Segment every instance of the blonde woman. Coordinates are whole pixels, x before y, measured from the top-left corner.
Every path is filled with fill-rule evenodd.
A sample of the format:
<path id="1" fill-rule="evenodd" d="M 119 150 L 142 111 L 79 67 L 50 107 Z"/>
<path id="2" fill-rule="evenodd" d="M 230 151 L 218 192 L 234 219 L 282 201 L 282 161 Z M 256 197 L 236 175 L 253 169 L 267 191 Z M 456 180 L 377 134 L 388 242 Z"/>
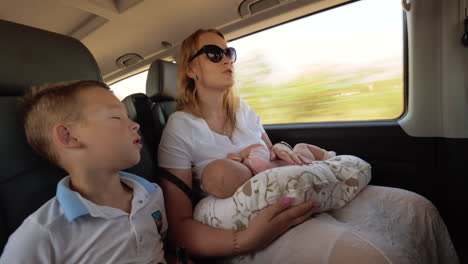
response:
<path id="1" fill-rule="evenodd" d="M 445 226 L 431 203 L 416 194 L 401 190 L 381 187 L 367 188 L 346 207 L 339 216 L 323 213 L 313 218 L 309 218 L 316 210 L 312 201 L 291 208 L 292 198 L 285 198 L 273 205 L 262 210 L 250 223 L 247 229 L 236 231 L 216 229 L 193 220 L 192 202 L 178 187 L 166 180 L 162 180 L 162 186 L 164 190 L 169 228 L 169 242 L 171 247 L 185 247 L 191 256 L 212 257 L 241 257 L 229 259 L 235 262 L 248 263 L 412 263 L 411 256 L 406 256 L 404 249 L 400 252 L 397 247 L 411 247 L 415 241 L 403 242 L 396 246 L 389 241 L 386 232 L 374 229 L 375 222 L 356 225 L 369 231 L 359 233 L 348 225 L 340 223 L 340 219 L 349 223 L 361 221 L 356 216 L 368 215 L 372 220 L 374 215 L 381 218 L 381 211 L 365 209 L 366 200 L 377 201 L 371 197 L 385 193 L 404 199 L 406 206 L 414 206 L 422 216 L 410 221 L 422 221 L 428 216 L 435 220 L 431 225 L 420 228 L 418 232 L 433 234 L 430 230 L 440 229 L 439 233 L 433 236 L 446 238 L 448 234 Z M 185 40 L 181 47 L 178 78 L 179 84 L 179 93 L 177 111 L 171 115 L 164 130 L 158 152 L 159 166 L 167 170 L 192 188 L 192 182 L 198 185 L 204 181 L 201 177 L 207 165 L 216 160 L 222 160 L 230 153 L 237 153 L 254 144 L 262 144 L 270 150 L 274 159 L 282 160 L 291 164 L 303 164 L 304 157 L 293 152 L 287 145 L 280 143 L 273 145 L 261 124 L 258 115 L 248 105 L 233 95 L 235 50 L 228 47 L 222 33 L 214 29 L 196 31 Z M 439 247 L 438 256 L 456 256 L 449 238 L 447 243 L 427 246 Z M 402 223 L 393 231 L 400 235 L 406 232 L 412 232 L 413 226 Z M 225 184 L 237 185 L 246 179 L 224 177 Z M 432 253 L 428 252 L 420 261 L 432 260 Z M 226 159 L 222 161 L 233 165 L 236 161 Z M 392 207 L 388 211 L 400 212 Z"/>

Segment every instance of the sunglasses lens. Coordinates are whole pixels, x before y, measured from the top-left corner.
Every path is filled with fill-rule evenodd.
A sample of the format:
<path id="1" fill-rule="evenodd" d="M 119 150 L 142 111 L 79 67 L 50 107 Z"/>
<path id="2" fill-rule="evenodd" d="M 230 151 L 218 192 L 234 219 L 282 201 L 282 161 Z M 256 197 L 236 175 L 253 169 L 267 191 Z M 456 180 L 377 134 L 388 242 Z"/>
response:
<path id="1" fill-rule="evenodd" d="M 212 62 L 217 63 L 221 61 L 223 57 L 224 53 L 224 51 L 220 48 L 216 46 L 212 45 L 209 45 L 204 47 L 205 48 L 205 52 L 207 56 Z"/>
<path id="2" fill-rule="evenodd" d="M 237 57 L 236 50 L 234 48 L 230 47 L 228 48 L 227 48 L 225 52 L 228 57 L 230 58 L 233 63 L 236 61 Z"/>
<path id="3" fill-rule="evenodd" d="M 207 56 L 209 60 L 215 63 L 219 62 L 223 59 L 224 55 L 224 54 L 234 63 L 236 60 L 237 56 L 236 51 L 235 49 L 231 47 L 227 48 L 224 50 L 221 48 L 215 45 L 207 45 L 203 47 L 203 50 Z"/>

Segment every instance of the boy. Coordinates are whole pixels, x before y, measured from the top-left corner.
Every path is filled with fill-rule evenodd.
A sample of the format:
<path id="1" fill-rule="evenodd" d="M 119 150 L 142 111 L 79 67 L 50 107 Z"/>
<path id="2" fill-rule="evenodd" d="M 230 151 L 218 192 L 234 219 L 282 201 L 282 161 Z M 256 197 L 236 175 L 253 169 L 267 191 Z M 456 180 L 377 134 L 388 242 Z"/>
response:
<path id="1" fill-rule="evenodd" d="M 166 233 L 167 227 L 162 190 L 157 185 L 137 176 L 120 171 L 138 163 L 140 159 L 141 140 L 138 134 L 139 125 L 128 119 L 125 108 L 104 83 L 85 80 L 60 83 L 39 87 L 23 97 L 19 105 L 28 142 L 38 153 L 70 173 L 58 183 L 56 196 L 50 200 L 26 219 L 18 229 L 11 235 L 0 259 L 0 263 L 165 263 L 162 239 Z"/>

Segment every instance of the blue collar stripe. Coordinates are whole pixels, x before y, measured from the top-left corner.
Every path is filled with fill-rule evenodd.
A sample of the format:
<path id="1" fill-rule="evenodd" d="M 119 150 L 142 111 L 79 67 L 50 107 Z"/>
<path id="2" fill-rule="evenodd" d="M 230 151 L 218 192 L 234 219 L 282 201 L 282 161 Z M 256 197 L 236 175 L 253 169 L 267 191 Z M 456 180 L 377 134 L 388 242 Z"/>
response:
<path id="1" fill-rule="evenodd" d="M 120 170 L 120 175 L 124 177 L 129 178 L 135 181 L 141 185 L 145 188 L 147 192 L 151 194 L 152 192 L 156 191 L 156 185 L 143 178 L 133 174 L 127 172 L 121 171 Z"/>
<path id="2" fill-rule="evenodd" d="M 56 197 L 64 212 L 65 216 L 69 222 L 71 222 L 78 217 L 89 214 L 89 211 L 79 198 L 76 193 L 71 190 L 65 186 L 64 182 L 70 178 L 66 177 L 59 182 L 57 188 Z M 121 176 L 132 180 L 143 186 L 150 195 L 152 193 L 157 190 L 155 185 L 143 178 L 127 172 L 119 171 Z"/>
<path id="3" fill-rule="evenodd" d="M 61 206 L 68 221 L 71 222 L 78 217 L 89 214 L 88 209 L 84 205 L 76 194 L 64 185 L 64 181 L 67 179 L 62 179 L 59 183 L 57 189 L 56 197 Z"/>

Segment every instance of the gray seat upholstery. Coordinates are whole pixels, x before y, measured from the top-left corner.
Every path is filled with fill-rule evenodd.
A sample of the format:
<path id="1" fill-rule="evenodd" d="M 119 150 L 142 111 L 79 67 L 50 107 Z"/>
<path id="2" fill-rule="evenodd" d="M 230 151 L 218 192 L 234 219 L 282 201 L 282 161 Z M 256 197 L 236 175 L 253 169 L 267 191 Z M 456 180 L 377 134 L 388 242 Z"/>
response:
<path id="1" fill-rule="evenodd" d="M 170 114 L 174 112 L 176 107 L 176 103 L 175 99 L 177 96 L 177 76 L 178 68 L 177 64 L 158 59 L 152 63 L 149 69 L 147 77 L 146 88 L 146 93 L 150 100 L 154 102 L 160 106 L 163 112 L 164 117 L 166 121 Z"/>
<path id="2" fill-rule="evenodd" d="M 153 162 L 151 172 L 156 169 L 158 176 L 166 173 L 157 167 L 157 151 L 164 127 L 170 114 L 175 111 L 176 102 L 174 98 L 176 94 L 177 70 L 177 65 L 163 60 L 157 60 L 151 64 L 148 74 L 146 85 L 147 94 L 138 93 L 130 95 L 124 98 L 123 102 L 127 109 L 130 119 L 140 124 L 140 134 L 142 135 L 143 145 L 142 153 L 144 152 L 149 153 L 150 158 Z M 138 167 L 133 170 L 141 171 Z M 144 170 L 143 175 L 148 174 Z M 169 87 L 174 89 L 165 89 Z"/>
<path id="3" fill-rule="evenodd" d="M 140 124 L 140 131 L 143 136 L 143 143 L 150 146 L 149 150 L 156 165 L 157 163 L 157 151 L 164 127 L 170 114 L 175 111 L 176 103 L 175 98 L 177 91 L 177 65 L 172 63 L 161 60 L 156 60 L 150 67 L 147 80 L 147 95 L 139 93 L 127 96 L 123 101 L 127 109 L 130 118 Z M 162 169 L 155 165 L 156 176 L 165 178 L 180 188 L 194 203 L 199 199 L 186 184 L 175 176 Z"/>
<path id="4" fill-rule="evenodd" d="M 94 58 L 85 46 L 76 39 L 22 25 L 0 20 L 0 32 L 1 36 L 0 47 L 2 55 L 2 64 L 0 64 L 0 122 L 0 184 L 0 252 L 2 251 L 9 235 L 19 226 L 26 217 L 55 195 L 57 183 L 66 173 L 37 155 L 28 145 L 16 111 L 16 102 L 19 97 L 32 86 L 68 80 L 85 79 L 102 80 L 100 71 Z"/>
<path id="5" fill-rule="evenodd" d="M 5 52 L 3 56 L 4 64 L 0 65 L 0 119 L 2 123 L 0 127 L 0 168 L 2 172 L 0 176 L 0 251 L 2 251 L 9 235 L 21 224 L 23 220 L 56 194 L 56 183 L 67 173 L 63 170 L 53 165 L 36 154 L 28 145 L 16 111 L 16 102 L 19 97 L 32 86 L 69 80 L 90 79 L 102 81 L 101 73 L 94 58 L 87 48 L 78 40 L 65 36 L 37 29 L 0 20 L 0 30 L 2 37 L 0 44 L 0 49 Z M 126 170 L 154 181 L 156 173 L 156 168 L 153 155 L 155 147 L 143 138 L 143 147 L 141 153 L 141 161 L 135 166 Z M 129 110 L 129 117 L 136 121 L 146 124 L 132 107 L 134 99 L 148 98 L 143 93 L 123 102 Z M 151 108 L 152 103 L 148 100 L 146 106 Z M 161 122 L 165 120 L 159 112 Z M 163 132 L 161 128 L 157 131 Z"/>
<path id="6" fill-rule="evenodd" d="M 146 85 L 147 94 L 138 93 L 130 95 L 124 98 L 123 102 L 127 109 L 130 118 L 140 124 L 140 132 L 143 137 L 143 141 L 152 147 L 148 152 L 152 155 L 152 159 L 157 162 L 157 152 L 163 129 L 170 114 L 174 113 L 176 106 L 175 98 L 177 91 L 177 65 L 163 60 L 156 60 L 151 65 L 148 74 Z"/>
<path id="7" fill-rule="evenodd" d="M 169 117 L 176 109 L 177 83 L 177 71 L 178 69 L 177 64 L 158 59 L 151 64 L 148 72 L 146 86 L 146 96 L 148 101 L 152 102 L 151 107 L 150 105 L 153 124 L 151 125 L 147 124 L 143 126 L 142 131 L 148 131 L 146 138 L 150 138 L 156 150 L 159 145 L 163 129 Z M 144 115 L 145 107 L 142 108 L 140 103 L 140 115 Z M 154 151 L 154 158 L 157 162 L 157 151 Z M 135 96 L 142 97 L 142 94 L 129 96 Z M 145 100 L 141 99 L 139 100 L 142 102 Z M 145 119 L 152 119 L 148 117 Z"/>

